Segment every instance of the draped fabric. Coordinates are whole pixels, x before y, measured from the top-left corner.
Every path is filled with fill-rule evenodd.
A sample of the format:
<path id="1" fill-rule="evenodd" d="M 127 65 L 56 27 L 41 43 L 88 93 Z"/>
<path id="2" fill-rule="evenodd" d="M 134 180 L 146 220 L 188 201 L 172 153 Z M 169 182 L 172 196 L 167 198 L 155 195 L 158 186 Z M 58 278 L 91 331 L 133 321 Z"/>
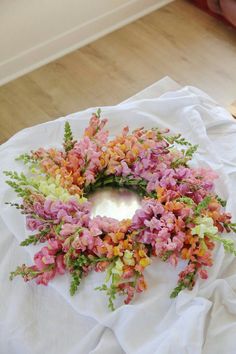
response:
<path id="1" fill-rule="evenodd" d="M 210 268 L 208 280 L 198 280 L 192 291 L 185 290 L 174 300 L 169 298 L 170 292 L 177 282 L 177 275 L 183 265 L 179 264 L 176 269 L 170 265 L 155 259 L 146 271 L 148 288 L 143 294 L 137 295 L 131 304 L 123 305 L 121 301 L 114 313 L 107 308 L 107 300 L 104 294 L 93 289 L 101 283 L 105 274 L 91 273 L 82 282 L 74 298 L 69 295 L 69 276 L 57 277 L 46 287 L 24 282 L 17 277 L 13 282 L 9 282 L 9 272 L 22 263 L 30 264 L 38 246 L 20 247 L 18 243 L 27 236 L 24 217 L 15 209 L 3 203 L 18 200 L 15 195 L 5 183 L 5 177 L 1 172 L 0 179 L 1 226 L 0 249 L 0 353 L 5 354 L 40 354 L 46 352 L 52 354 L 119 354 L 123 353 L 134 354 L 236 354 L 235 336 L 236 326 L 236 259 L 231 255 L 226 255 L 222 246 L 215 247 L 214 256 L 214 265 Z M 200 146 L 192 164 L 196 166 L 210 167 L 220 175 L 216 183 L 216 191 L 227 203 L 226 209 L 236 218 L 236 124 L 231 115 L 201 91 L 192 87 L 186 87 L 181 90 L 165 94 L 158 98 L 146 99 L 125 103 L 112 107 L 102 107 L 102 115 L 109 118 L 109 128 L 113 135 L 121 131 L 122 127 L 127 124 L 133 129 L 143 126 L 149 128 L 156 126 L 170 128 L 173 133 L 181 132 L 186 139 Z M 13 159 L 18 155 L 39 147 L 60 146 L 63 137 L 64 121 L 68 120 L 76 137 L 80 136 L 95 108 L 77 113 L 21 131 L 0 147 L 1 170 L 23 170 L 21 164 Z M 236 237 L 231 234 L 225 237 Z"/>

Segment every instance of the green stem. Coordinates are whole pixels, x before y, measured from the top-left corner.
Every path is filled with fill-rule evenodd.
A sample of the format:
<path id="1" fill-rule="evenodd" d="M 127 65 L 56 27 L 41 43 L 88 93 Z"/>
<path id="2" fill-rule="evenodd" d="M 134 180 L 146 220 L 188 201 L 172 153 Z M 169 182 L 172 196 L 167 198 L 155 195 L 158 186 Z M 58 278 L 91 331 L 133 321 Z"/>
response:
<path id="1" fill-rule="evenodd" d="M 133 190 L 142 196 L 147 196 L 152 198 L 157 196 L 154 192 L 150 193 L 149 194 L 146 190 L 147 186 L 147 181 L 143 179 L 136 179 L 119 176 L 111 175 L 105 176 L 107 175 L 102 174 L 94 183 L 89 185 L 85 187 L 85 191 L 84 195 L 86 196 L 98 188 L 101 188 L 107 186 L 111 186 L 115 188 L 125 188 Z"/>

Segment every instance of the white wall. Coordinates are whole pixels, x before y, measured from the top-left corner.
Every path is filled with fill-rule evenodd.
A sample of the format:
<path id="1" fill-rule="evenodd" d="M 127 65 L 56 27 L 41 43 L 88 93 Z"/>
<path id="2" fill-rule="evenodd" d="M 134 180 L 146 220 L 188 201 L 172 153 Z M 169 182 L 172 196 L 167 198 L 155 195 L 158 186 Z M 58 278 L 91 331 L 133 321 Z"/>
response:
<path id="1" fill-rule="evenodd" d="M 172 0 L 0 0 L 0 84 L 5 83 L 37 67 L 63 55 L 117 28 L 171 1 Z"/>

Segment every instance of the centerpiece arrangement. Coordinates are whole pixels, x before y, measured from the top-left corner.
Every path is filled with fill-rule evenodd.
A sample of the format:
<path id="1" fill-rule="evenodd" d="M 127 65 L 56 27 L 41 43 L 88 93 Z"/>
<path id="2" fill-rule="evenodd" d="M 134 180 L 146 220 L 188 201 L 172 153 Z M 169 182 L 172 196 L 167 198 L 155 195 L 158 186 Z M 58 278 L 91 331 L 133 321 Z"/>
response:
<path id="1" fill-rule="evenodd" d="M 171 293 L 171 297 L 176 297 L 183 288 L 192 289 L 198 276 L 203 279 L 208 278 L 207 268 L 214 264 L 212 251 L 217 241 L 223 243 L 225 250 L 236 255 L 233 241 L 222 236 L 224 232 L 236 232 L 236 224 L 231 223 L 231 215 L 223 210 L 226 202 L 214 193 L 213 181 L 217 176 L 214 171 L 201 168 L 192 168 L 187 165 L 197 148 L 189 143 L 180 135 L 170 135 L 169 130 L 139 128 L 130 133 L 126 126 L 120 135 L 111 140 L 105 128 L 107 119 L 100 119 L 101 110 L 97 110 L 92 116 L 89 124 L 80 140 L 74 140 L 69 123 L 65 122 L 65 129 L 63 149 L 47 149 L 41 148 L 28 154 L 21 155 L 18 159 L 28 166 L 28 173 L 22 173 L 5 171 L 9 184 L 21 199 L 22 203 L 8 203 L 21 211 L 26 217 L 27 228 L 33 233 L 20 244 L 24 246 L 43 243 L 43 247 L 34 256 L 34 264 L 27 266 L 23 264 L 10 274 L 11 279 L 20 274 L 26 282 L 35 278 L 37 284 L 46 284 L 56 276 L 71 273 L 70 294 L 74 295 L 82 279 L 91 271 L 106 272 L 104 283 L 97 289 L 105 292 L 109 298 L 109 308 L 114 310 L 114 300 L 117 294 L 125 294 L 125 304 L 129 303 L 135 294 L 144 291 L 147 286 L 145 279 L 145 268 L 149 266 L 154 256 L 175 266 L 180 259 L 185 261 L 185 267 L 180 273 L 177 285 Z M 105 186 L 111 186 L 132 189 L 142 197 L 142 204 L 131 219 L 118 220 L 99 215 L 92 218 L 89 197 L 92 192 Z"/>

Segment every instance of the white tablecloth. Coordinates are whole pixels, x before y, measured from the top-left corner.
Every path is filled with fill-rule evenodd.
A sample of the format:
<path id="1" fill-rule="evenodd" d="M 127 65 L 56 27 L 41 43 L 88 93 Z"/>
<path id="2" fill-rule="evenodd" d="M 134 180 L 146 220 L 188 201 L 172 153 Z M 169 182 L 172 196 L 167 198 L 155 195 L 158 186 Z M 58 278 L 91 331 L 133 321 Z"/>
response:
<path id="1" fill-rule="evenodd" d="M 130 305 L 120 305 L 115 312 L 110 312 L 107 307 L 107 300 L 104 294 L 93 290 L 102 281 L 104 274 L 92 273 L 83 281 L 75 297 L 70 297 L 68 290 L 69 278 L 65 276 L 56 278 L 48 287 L 38 286 L 32 283 L 25 284 L 19 277 L 12 282 L 8 280 L 9 274 L 18 264 L 30 263 L 36 247 L 21 248 L 18 243 L 27 236 L 23 216 L 16 210 L 5 205 L 4 202 L 16 200 L 15 195 L 4 182 L 5 177 L 1 174 L 0 179 L 1 226 L 0 247 L 0 354 L 75 354 L 79 353 L 114 354 L 122 353 L 135 354 L 236 354 L 235 334 L 236 330 L 236 261 L 233 256 L 225 254 L 222 246 L 215 248 L 215 264 L 210 270 L 209 280 L 199 280 L 192 291 L 185 290 L 175 300 L 169 299 L 169 293 L 176 283 L 181 264 L 175 269 L 165 263 L 155 260 L 146 272 L 146 276 L 149 287 L 145 293 L 138 295 Z M 194 144 L 199 144 L 199 151 L 193 163 L 202 166 L 210 166 L 221 176 L 216 185 L 219 195 L 228 200 L 227 207 L 236 221 L 236 124 L 232 117 L 222 108 L 201 91 L 191 87 L 186 87 L 178 91 L 165 94 L 159 98 L 148 99 L 102 108 L 103 116 L 110 117 L 109 124 L 112 134 L 117 134 L 124 125 L 129 124 L 131 128 L 157 126 L 170 128 L 174 132 L 180 132 Z M 1 170 L 21 170 L 23 166 L 13 158 L 22 153 L 43 146 L 58 146 L 62 140 L 64 121 L 69 120 L 76 137 L 80 135 L 95 107 L 83 112 L 77 113 L 21 131 L 0 147 Z"/>

